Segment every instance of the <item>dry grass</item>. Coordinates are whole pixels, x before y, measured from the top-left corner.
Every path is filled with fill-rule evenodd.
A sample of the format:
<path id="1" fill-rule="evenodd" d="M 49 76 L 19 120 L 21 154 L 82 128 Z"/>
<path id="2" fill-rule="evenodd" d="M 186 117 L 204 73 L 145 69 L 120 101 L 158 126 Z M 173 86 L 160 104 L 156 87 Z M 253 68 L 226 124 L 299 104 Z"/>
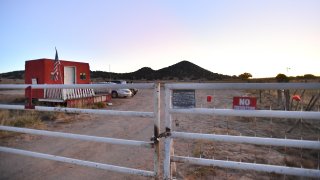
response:
<path id="1" fill-rule="evenodd" d="M 264 91 L 256 90 L 248 90 L 250 91 L 246 91 L 252 96 L 258 97 L 257 98 L 257 108 L 260 109 L 269 109 L 280 110 L 284 110 L 284 96 L 282 102 L 281 101 L 279 105 L 277 90 L 262 90 Z M 290 90 L 290 97 L 294 96 L 292 95 L 297 95 L 301 96 L 301 101 L 299 102 L 290 99 L 290 110 L 297 111 L 305 110 L 313 96 L 317 96 L 320 92 L 320 90 Z M 320 109 L 320 100 L 319 100 L 315 103 L 314 107 L 310 110 L 315 111 L 319 111 Z"/>
<path id="2" fill-rule="evenodd" d="M 0 84 L 24 84 L 25 80 L 23 79 L 12 79 L 4 78 L 0 78 L 1 79 Z"/>
<path id="3" fill-rule="evenodd" d="M 71 116 L 64 113 L 49 112 L 29 111 L 7 110 L 0 110 L 0 124 L 5 126 L 22 127 L 38 129 L 46 129 L 48 125 L 48 124 L 53 123 L 70 122 L 72 118 L 70 118 Z M 4 138 L 5 137 L 10 137 L 18 133 L 13 133 L 4 131 L 0 131 L 0 137 Z"/>
<path id="4" fill-rule="evenodd" d="M 7 110 L 2 110 L 1 109 L 0 114 L 1 125 L 6 125 L 18 127 L 30 127 L 37 126 L 40 124 L 41 124 L 40 114 L 33 111 L 25 111 Z"/>
<path id="5" fill-rule="evenodd" d="M 0 119 L 1 125 L 19 127 L 25 127 L 32 128 L 43 129 L 46 127 L 44 123 L 42 122 L 40 114 L 33 111 L 25 111 L 7 110 L 1 110 L 0 113 Z M 9 137 L 15 134 L 17 133 L 13 133 L 4 131 L 0 131 L 0 137 Z"/>

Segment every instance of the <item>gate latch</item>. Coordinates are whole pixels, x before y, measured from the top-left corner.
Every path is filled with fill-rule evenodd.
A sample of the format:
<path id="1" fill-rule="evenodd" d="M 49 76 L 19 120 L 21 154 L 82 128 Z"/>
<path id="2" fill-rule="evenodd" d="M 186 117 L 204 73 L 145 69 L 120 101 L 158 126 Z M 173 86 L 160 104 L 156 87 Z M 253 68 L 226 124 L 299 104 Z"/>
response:
<path id="1" fill-rule="evenodd" d="M 150 140 L 153 141 L 159 141 L 159 139 L 164 137 L 165 138 L 171 136 L 171 130 L 168 128 L 166 128 L 166 131 L 159 134 L 156 138 L 153 136 L 152 136 Z"/>

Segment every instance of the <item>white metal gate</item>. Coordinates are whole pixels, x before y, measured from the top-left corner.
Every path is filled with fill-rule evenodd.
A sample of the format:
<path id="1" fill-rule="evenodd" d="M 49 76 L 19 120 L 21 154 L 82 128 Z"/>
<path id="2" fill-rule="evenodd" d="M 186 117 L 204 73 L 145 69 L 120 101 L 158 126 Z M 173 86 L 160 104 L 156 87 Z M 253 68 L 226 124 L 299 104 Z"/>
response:
<path id="1" fill-rule="evenodd" d="M 177 132 L 172 130 L 172 114 L 193 114 L 226 116 L 249 117 L 274 117 L 281 118 L 304 119 L 311 119 L 316 121 L 320 120 L 320 112 L 288 111 L 256 110 L 243 110 L 223 109 L 201 108 L 193 108 L 175 109 L 172 105 L 172 90 L 201 90 L 205 89 L 222 90 L 232 89 L 239 90 L 248 90 L 252 89 L 256 90 L 299 89 L 320 89 L 320 83 L 210 83 L 202 84 L 198 83 L 188 84 L 181 83 L 179 84 L 165 84 L 165 127 L 166 129 L 164 167 L 164 179 L 172 179 L 172 171 L 174 171 L 174 162 L 186 163 L 205 166 L 212 166 L 235 169 L 250 170 L 280 174 L 301 176 L 310 177 L 320 177 L 320 169 L 313 169 L 299 168 L 275 165 L 252 163 L 239 162 L 226 160 L 219 160 L 180 156 L 174 154 L 173 143 L 173 139 L 188 139 L 227 142 L 274 146 L 281 146 L 320 150 L 320 144 L 319 139 L 316 141 L 292 139 L 271 138 L 267 138 L 247 136 L 239 136 L 215 134 L 189 133 L 187 132 Z M 191 126 L 196 126 L 196 122 Z"/>
<path id="2" fill-rule="evenodd" d="M 4 126 L 0 126 L 0 130 L 27 133 L 55 137 L 59 137 L 99 142 L 135 146 L 140 146 L 154 149 L 154 171 L 149 171 L 105 164 L 40 153 L 5 147 L 0 147 L 0 151 L 63 162 L 102 169 L 124 173 L 159 178 L 160 151 L 159 144 L 159 138 L 165 137 L 165 156 L 163 160 L 163 179 L 172 179 L 171 166 L 172 162 L 180 162 L 201 165 L 249 170 L 310 177 L 320 177 L 320 169 L 315 169 L 297 168 L 273 165 L 230 161 L 226 160 L 219 160 L 180 156 L 174 155 L 172 147 L 173 139 L 201 139 L 205 140 L 263 145 L 293 147 L 320 150 L 320 141 L 273 138 L 267 138 L 247 136 L 240 136 L 178 132 L 172 130 L 172 122 L 171 118 L 173 114 L 199 114 L 228 116 L 251 117 L 273 117 L 284 118 L 320 120 L 320 112 L 286 111 L 256 110 L 241 110 L 204 108 L 176 109 L 172 108 L 171 100 L 172 90 L 179 90 L 192 89 L 196 90 L 205 89 L 239 89 L 243 90 L 250 89 L 320 89 L 320 83 L 254 83 L 214 83 L 200 84 L 196 83 L 190 84 L 165 84 L 165 132 L 160 134 L 160 88 L 158 84 L 148 83 L 143 84 L 99 84 L 57 85 L 0 85 L 0 89 L 24 89 L 28 88 L 37 89 L 89 89 L 102 88 L 119 89 L 124 88 L 153 89 L 154 108 L 153 112 L 122 111 L 112 110 L 101 110 L 72 108 L 50 107 L 35 106 L 34 109 L 38 111 L 50 111 L 74 113 L 85 113 L 133 117 L 141 117 L 154 119 L 154 137 L 152 141 L 141 141 L 92 136 L 57 132 Z M 0 109 L 9 109 L 26 110 L 25 106 L 21 105 L 15 105 L 1 104 Z"/>
<path id="3" fill-rule="evenodd" d="M 142 141 L 101 137 L 67 133 L 21 128 L 5 126 L 0 126 L 0 130 L 39 135 L 54 137 L 59 137 L 89 141 L 105 143 L 118 144 L 132 146 L 139 146 L 147 148 L 154 149 L 154 171 L 150 171 L 130 168 L 88 161 L 41 153 L 5 147 L 0 147 L 0 151 L 3 152 L 16 154 L 39 158 L 50 160 L 57 161 L 90 167 L 107 170 L 123 173 L 139 175 L 149 177 L 159 178 L 159 168 L 160 170 L 159 161 L 159 143 L 158 138 L 153 138 L 153 141 Z M 128 111 L 110 110 L 83 109 L 75 108 L 49 107 L 37 106 L 34 107 L 29 104 L 28 106 L 18 105 L 0 104 L 0 109 L 5 109 L 26 110 L 29 108 L 39 111 L 49 111 L 71 113 L 79 113 L 96 114 L 131 117 L 140 117 L 153 119 L 154 125 L 154 137 L 158 137 L 159 135 L 160 118 L 159 114 L 160 104 L 159 105 L 160 92 L 159 85 L 154 83 L 144 83 L 139 84 L 99 84 L 55 85 L 14 85 L 6 84 L 0 85 L 0 89 L 24 89 L 28 88 L 29 90 L 34 89 L 92 89 L 96 88 L 103 89 L 101 88 L 112 89 L 128 88 L 145 89 L 153 89 L 154 112 L 148 112 Z"/>

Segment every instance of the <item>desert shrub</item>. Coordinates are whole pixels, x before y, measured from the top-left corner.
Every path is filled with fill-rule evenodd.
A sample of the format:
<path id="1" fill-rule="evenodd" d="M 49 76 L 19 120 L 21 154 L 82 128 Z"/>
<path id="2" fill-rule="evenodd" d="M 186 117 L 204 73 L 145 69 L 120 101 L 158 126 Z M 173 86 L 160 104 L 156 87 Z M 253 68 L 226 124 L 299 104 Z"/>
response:
<path id="1" fill-rule="evenodd" d="M 39 117 L 41 121 L 53 121 L 57 119 L 59 113 L 57 112 L 39 112 Z"/>
<path id="2" fill-rule="evenodd" d="M 98 102 L 94 104 L 93 108 L 95 109 L 99 109 L 106 108 L 106 104 L 103 102 Z"/>

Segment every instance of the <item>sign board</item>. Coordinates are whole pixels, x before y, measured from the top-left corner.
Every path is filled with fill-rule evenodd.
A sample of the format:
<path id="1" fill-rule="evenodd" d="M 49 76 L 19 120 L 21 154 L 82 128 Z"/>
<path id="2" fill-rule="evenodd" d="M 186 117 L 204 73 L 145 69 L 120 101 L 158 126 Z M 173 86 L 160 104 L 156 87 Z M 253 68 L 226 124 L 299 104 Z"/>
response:
<path id="1" fill-rule="evenodd" d="M 36 78 L 32 78 L 32 84 L 38 84 L 37 81 L 37 79 Z"/>
<path id="2" fill-rule="evenodd" d="M 172 95 L 172 105 L 174 109 L 192 108 L 195 108 L 195 90 L 173 90 Z"/>
<path id="3" fill-rule="evenodd" d="M 233 97 L 233 109 L 242 110 L 255 110 L 256 108 L 256 97 Z"/>

